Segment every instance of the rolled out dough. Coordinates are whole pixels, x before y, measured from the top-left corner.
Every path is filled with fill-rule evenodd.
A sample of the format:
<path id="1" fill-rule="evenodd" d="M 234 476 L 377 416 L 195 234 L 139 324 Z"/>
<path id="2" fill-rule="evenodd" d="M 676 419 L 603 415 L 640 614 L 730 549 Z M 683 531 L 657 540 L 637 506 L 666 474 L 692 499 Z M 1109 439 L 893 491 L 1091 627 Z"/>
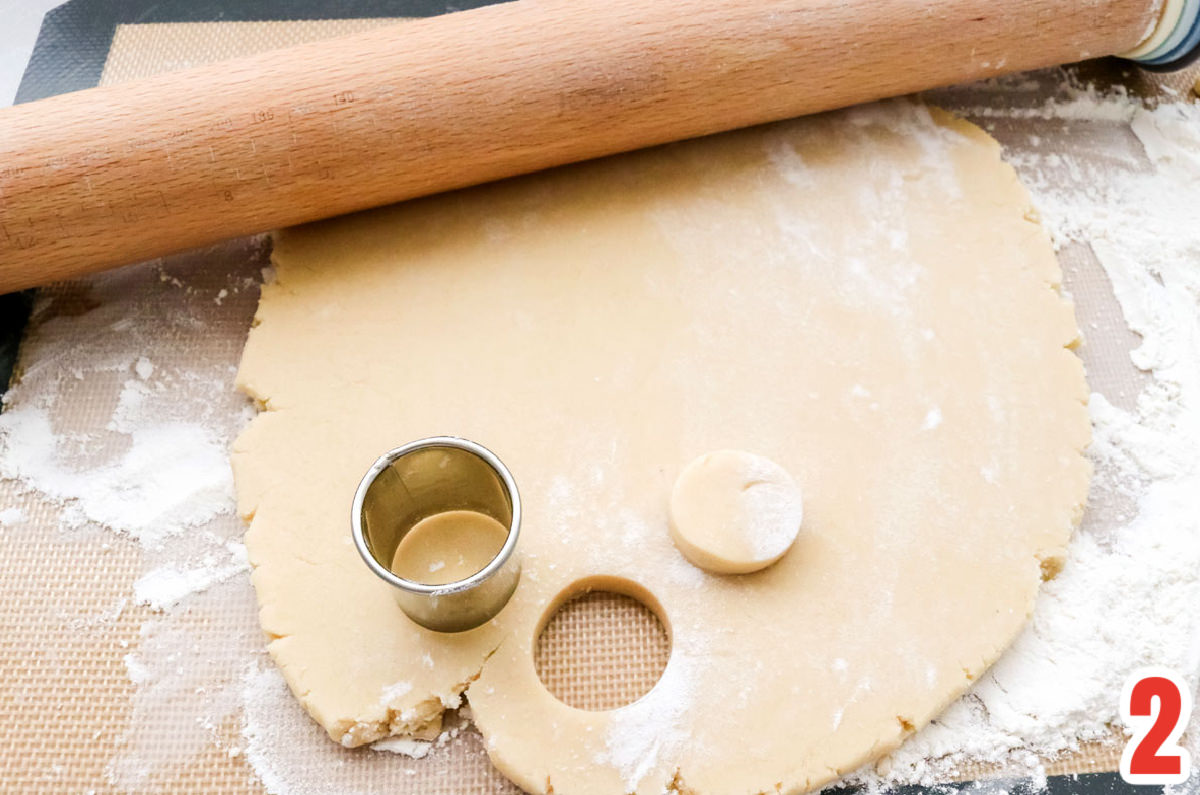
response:
<path id="1" fill-rule="evenodd" d="M 392 733 L 426 732 L 465 687 L 493 763 L 522 787 L 535 793 L 784 792 L 813 788 L 890 750 L 956 698 L 1010 643 L 1031 611 L 1043 560 L 1058 559 L 1081 512 L 1088 480 L 1086 394 L 1072 309 L 1058 292 L 1060 272 L 1024 190 L 990 138 L 965 122 L 896 101 L 694 141 L 284 231 L 276 239 L 277 281 L 266 286 L 241 367 L 239 383 L 265 407 L 236 443 L 233 462 L 268 647 L 298 699 L 333 738 L 353 747 Z M 380 452 L 412 439 L 446 433 L 467 436 L 495 450 L 515 474 L 523 498 L 522 581 L 506 610 L 484 627 L 452 636 L 425 631 L 407 620 L 350 544 L 348 512 L 358 479 Z M 782 561 L 756 574 L 733 578 L 708 575 L 680 557 L 667 534 L 669 489 L 682 467 L 701 452 L 724 448 L 756 450 L 791 472 L 805 493 L 805 530 Z M 560 703 L 541 686 L 532 663 L 537 634 L 552 610 L 585 582 L 607 584 L 650 600 L 672 633 L 672 654 L 659 684 L 637 702 L 608 712 L 583 712 Z"/>
<path id="2" fill-rule="evenodd" d="M 768 459 L 745 451 L 723 450 L 704 454 L 687 465 L 676 480 L 671 492 L 669 514 L 671 537 L 684 556 L 700 568 L 719 574 L 743 574 L 758 571 L 774 563 L 788 551 L 798 535 L 802 519 L 802 497 L 794 479 L 781 467 Z"/>

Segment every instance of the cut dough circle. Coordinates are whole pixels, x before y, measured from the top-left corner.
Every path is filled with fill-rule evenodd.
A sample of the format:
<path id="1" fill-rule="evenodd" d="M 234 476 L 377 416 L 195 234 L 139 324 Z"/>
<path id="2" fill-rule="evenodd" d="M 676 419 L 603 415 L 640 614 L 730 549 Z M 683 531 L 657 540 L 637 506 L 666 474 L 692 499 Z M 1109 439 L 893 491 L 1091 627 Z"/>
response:
<path id="1" fill-rule="evenodd" d="M 404 537 L 396 549 L 390 568 L 392 572 L 411 581 L 431 585 L 441 585 L 465 579 L 480 571 L 492 561 L 503 547 L 508 535 L 508 527 L 491 517 L 471 510 L 453 510 L 428 516 L 415 524 Z"/>
<path id="2" fill-rule="evenodd" d="M 790 549 L 799 532 L 803 516 L 801 490 L 787 471 L 765 457 L 739 450 L 722 450 L 702 455 L 687 465 L 675 481 L 669 506 L 671 538 L 684 556 L 696 566 L 718 574 L 743 574 L 758 571 L 776 562 Z"/>
<path id="3" fill-rule="evenodd" d="M 1060 557 L 1087 495 L 1089 426 L 1082 366 L 1070 349 L 1078 334 L 1050 243 L 997 144 L 975 127 L 916 105 L 894 101 L 660 148 L 284 231 L 275 240 L 276 281 L 266 286 L 239 372 L 240 385 L 267 406 L 236 442 L 233 456 L 240 512 L 253 520 L 245 536 L 269 650 L 301 704 L 336 740 L 353 747 L 387 735 L 428 731 L 465 688 L 494 765 L 533 793 L 660 793 L 670 785 L 701 793 L 794 792 L 816 787 L 891 750 L 970 686 L 1022 629 L 1040 584 L 1040 561 Z M 484 443 L 506 462 L 522 491 L 521 584 L 504 610 L 486 626 L 450 636 L 422 630 L 399 612 L 389 587 L 365 567 L 351 542 L 347 517 L 359 477 L 384 449 L 435 433 L 453 433 Z M 804 486 L 804 530 L 782 560 L 751 577 L 712 577 L 690 565 L 670 542 L 667 513 L 673 474 L 702 452 L 733 447 L 753 450 L 779 463 Z M 671 631 L 672 653 L 659 683 L 635 703 L 601 713 L 573 709 L 546 692 L 533 665 L 538 632 L 554 601 L 597 576 L 639 585 Z"/>

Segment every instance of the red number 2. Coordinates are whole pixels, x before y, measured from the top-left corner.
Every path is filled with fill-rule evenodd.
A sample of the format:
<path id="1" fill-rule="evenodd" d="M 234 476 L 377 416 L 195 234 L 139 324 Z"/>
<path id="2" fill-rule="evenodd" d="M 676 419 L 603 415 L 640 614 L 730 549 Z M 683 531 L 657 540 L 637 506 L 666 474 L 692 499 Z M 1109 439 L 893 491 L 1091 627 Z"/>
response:
<path id="1" fill-rule="evenodd" d="M 1158 668 L 1143 668 L 1133 673 L 1124 685 L 1120 706 L 1122 718 L 1133 733 L 1121 757 L 1120 774 L 1127 783 L 1138 785 L 1164 785 L 1182 783 L 1190 776 L 1190 754 L 1177 743 L 1189 720 L 1192 707 L 1191 693 L 1183 679 L 1169 670 Z"/>

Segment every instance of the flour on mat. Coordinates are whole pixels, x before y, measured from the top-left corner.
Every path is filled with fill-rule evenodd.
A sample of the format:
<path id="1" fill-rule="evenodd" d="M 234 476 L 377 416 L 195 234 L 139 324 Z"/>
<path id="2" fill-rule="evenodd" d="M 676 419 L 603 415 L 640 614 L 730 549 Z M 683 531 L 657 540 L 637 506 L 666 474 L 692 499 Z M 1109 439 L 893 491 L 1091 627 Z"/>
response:
<path id="1" fill-rule="evenodd" d="M 128 307 L 116 299 L 81 315 L 52 317 L 44 322 L 25 344 L 24 355 L 33 364 L 5 397 L 6 409 L 0 416 L 0 477 L 15 481 L 61 506 L 61 523 L 71 527 L 100 525 L 152 545 L 232 511 L 232 481 L 228 463 L 228 442 L 215 425 L 193 409 L 207 398 L 203 385 L 213 392 L 232 383 L 230 374 L 178 373 L 169 381 L 147 382 L 153 369 L 146 360 L 112 346 L 112 334 L 129 337 L 132 346 L 138 345 L 142 330 L 127 317 Z M 73 380 L 89 377 L 117 379 L 130 375 L 124 382 L 117 403 L 103 432 L 60 428 L 56 407 L 62 394 L 71 390 Z M 54 298 L 35 305 L 34 322 L 53 309 Z"/>
<path id="2" fill-rule="evenodd" d="M 372 750 L 389 752 L 403 755 L 415 759 L 421 759 L 427 756 L 433 745 L 432 741 L 414 739 L 397 736 L 378 741 L 370 745 Z"/>
<path id="3" fill-rule="evenodd" d="M 249 571 L 245 547 L 239 542 L 227 541 L 222 544 L 227 551 L 224 555 L 213 553 L 208 554 L 194 564 L 185 566 L 174 563 L 165 564 L 142 575 L 133 585 L 136 602 L 158 610 L 164 610 L 177 604 L 186 597 L 206 590 L 235 576 Z"/>
<path id="4" fill-rule="evenodd" d="M 38 294 L 22 350 L 20 377 L 4 397 L 4 411 L 0 416 L 0 474 L 7 494 L 21 496 L 51 517 L 35 526 L 21 519 L 30 508 L 9 508 L 0 513 L 6 533 L 38 531 L 46 541 L 63 540 L 137 566 L 135 580 L 98 613 L 67 602 L 60 606 L 62 626 L 74 633 L 127 633 L 130 620 L 141 621 L 140 633 L 123 642 L 125 670 L 135 686 L 118 754 L 108 763 L 108 779 L 122 791 L 162 790 L 162 777 L 211 747 L 218 727 L 238 713 L 239 676 L 261 647 L 241 537 L 243 525 L 235 515 L 228 451 L 234 437 L 254 411 L 233 389 L 236 347 L 222 358 L 205 349 L 216 337 L 209 293 L 230 288 L 246 317 L 236 325 L 244 330 L 257 300 L 257 273 L 264 255 L 262 241 L 242 241 L 231 246 L 89 278 L 68 289 L 51 288 Z M 219 266 L 228 257 L 228 270 L 191 278 L 197 259 Z"/>

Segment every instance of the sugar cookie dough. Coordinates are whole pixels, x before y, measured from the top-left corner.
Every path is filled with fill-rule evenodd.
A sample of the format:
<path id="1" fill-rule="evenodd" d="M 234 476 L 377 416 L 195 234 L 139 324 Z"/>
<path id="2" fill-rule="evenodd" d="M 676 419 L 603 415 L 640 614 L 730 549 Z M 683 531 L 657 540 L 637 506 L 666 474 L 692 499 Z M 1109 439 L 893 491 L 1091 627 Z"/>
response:
<path id="1" fill-rule="evenodd" d="M 669 513 L 671 537 L 682 554 L 696 566 L 718 574 L 742 574 L 758 571 L 779 560 L 793 544 L 800 529 L 803 513 L 800 489 L 790 475 L 777 464 L 761 456 L 739 450 L 723 450 L 702 455 L 687 465 L 676 480 L 671 493 Z"/>
<path id="2" fill-rule="evenodd" d="M 508 533 L 507 527 L 492 517 L 471 510 L 454 510 L 432 515 L 415 524 L 403 538 L 397 548 L 390 568 L 392 572 L 411 581 L 432 585 L 445 584 L 468 578 L 481 570 L 494 559 L 505 543 Z"/>
<path id="3" fill-rule="evenodd" d="M 266 285 L 240 369 L 240 385 L 264 407 L 235 445 L 233 460 L 267 646 L 299 701 L 335 740 L 352 747 L 388 735 L 427 731 L 464 688 L 494 764 L 527 792 L 578 795 L 678 790 L 701 793 L 795 792 L 820 785 L 891 750 L 963 692 L 1018 634 L 1031 610 L 1045 560 L 1058 560 L 1084 504 L 1090 470 L 1081 452 L 1090 437 L 1082 365 L 1071 350 L 1077 331 L 1049 242 L 998 145 L 975 127 L 913 104 L 895 101 L 684 143 L 283 231 L 275 241 L 276 282 Z M 349 512 L 357 481 L 381 452 L 411 439 L 449 432 L 494 449 L 514 474 L 522 496 L 522 581 L 505 610 L 485 626 L 454 636 L 429 632 L 408 621 L 350 543 Z M 804 488 L 804 529 L 783 559 L 750 577 L 713 577 L 687 563 L 670 541 L 667 509 L 675 473 L 704 451 L 750 449 L 782 465 Z M 545 691 L 532 663 L 537 633 L 552 606 L 596 578 L 652 597 L 671 634 L 672 654 L 658 685 L 634 704 L 601 713 L 570 708 Z"/>

